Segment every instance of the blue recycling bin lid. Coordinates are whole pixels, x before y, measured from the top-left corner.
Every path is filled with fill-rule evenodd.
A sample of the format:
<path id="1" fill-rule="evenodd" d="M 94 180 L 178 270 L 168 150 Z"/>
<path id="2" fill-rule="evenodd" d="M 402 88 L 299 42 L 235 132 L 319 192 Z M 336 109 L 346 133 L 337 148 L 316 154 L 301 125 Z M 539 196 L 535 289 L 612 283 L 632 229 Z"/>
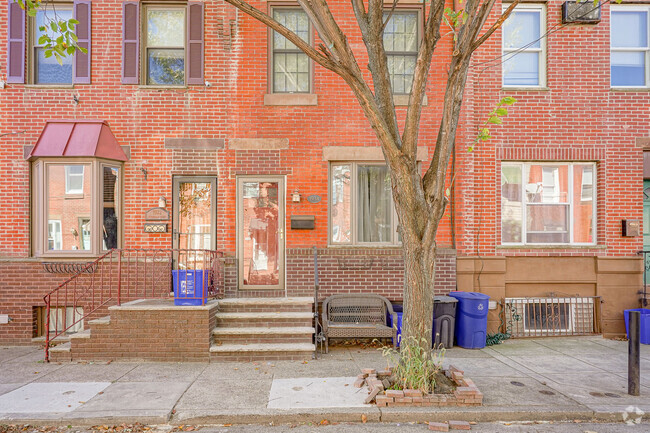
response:
<path id="1" fill-rule="evenodd" d="M 459 299 L 480 301 L 489 300 L 489 296 L 481 293 L 475 292 L 453 291 L 449 293 L 449 296 Z"/>

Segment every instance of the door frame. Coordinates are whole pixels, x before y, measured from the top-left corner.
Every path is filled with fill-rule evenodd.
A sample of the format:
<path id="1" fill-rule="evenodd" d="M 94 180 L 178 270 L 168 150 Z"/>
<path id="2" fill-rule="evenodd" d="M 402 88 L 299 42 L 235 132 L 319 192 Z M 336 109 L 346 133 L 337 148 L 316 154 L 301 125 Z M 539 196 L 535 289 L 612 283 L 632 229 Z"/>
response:
<path id="1" fill-rule="evenodd" d="M 217 243 L 216 241 L 217 203 L 217 190 L 218 180 L 216 176 L 172 176 L 172 183 L 172 248 L 175 249 L 179 248 L 179 224 L 180 216 L 178 215 L 179 205 L 179 189 L 180 183 L 210 183 L 212 188 L 211 223 L 211 241 L 210 250 L 216 250 Z"/>
<path id="2" fill-rule="evenodd" d="M 286 176 L 280 175 L 241 175 L 236 177 L 236 250 L 238 277 L 238 286 L 239 290 L 284 290 L 286 286 L 286 266 L 285 257 L 286 235 Z M 252 181 L 257 182 L 278 182 L 278 201 L 279 219 L 278 228 L 280 239 L 278 243 L 279 251 L 278 266 L 279 270 L 278 285 L 273 286 L 257 285 L 244 285 L 243 237 L 243 215 L 242 211 L 243 183 Z"/>

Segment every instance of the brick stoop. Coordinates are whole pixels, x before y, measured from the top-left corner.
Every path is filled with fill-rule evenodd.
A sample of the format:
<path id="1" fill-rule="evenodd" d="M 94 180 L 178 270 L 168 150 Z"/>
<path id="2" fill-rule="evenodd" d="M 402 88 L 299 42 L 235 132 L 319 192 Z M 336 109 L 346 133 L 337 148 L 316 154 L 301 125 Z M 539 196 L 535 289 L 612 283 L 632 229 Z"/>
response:
<path id="1" fill-rule="evenodd" d="M 313 323 L 313 297 L 295 297 L 293 298 L 232 298 L 219 300 L 219 311 L 216 316 L 217 327 L 213 329 L 212 334 L 214 341 L 210 349 L 210 359 L 214 361 L 260 361 L 283 360 L 310 360 L 315 349 L 312 340 L 314 332 Z"/>

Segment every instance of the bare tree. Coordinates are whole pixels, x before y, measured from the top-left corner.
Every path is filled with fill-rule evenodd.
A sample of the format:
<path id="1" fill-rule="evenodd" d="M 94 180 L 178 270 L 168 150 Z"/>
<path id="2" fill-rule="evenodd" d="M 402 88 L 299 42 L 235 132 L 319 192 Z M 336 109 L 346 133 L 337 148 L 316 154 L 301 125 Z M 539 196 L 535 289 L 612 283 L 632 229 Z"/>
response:
<path id="1" fill-rule="evenodd" d="M 351 0 L 351 5 L 366 48 L 372 83 L 367 82 L 345 35 L 338 24 L 325 0 L 297 0 L 317 31 L 322 42 L 316 49 L 267 14 L 241 0 L 224 0 L 285 37 L 321 66 L 338 74 L 351 88 L 380 143 L 391 177 L 392 193 L 399 221 L 405 265 L 404 308 L 405 314 L 402 331 L 405 342 L 416 341 L 424 348 L 431 348 L 434 280 L 437 250 L 436 235 L 448 201 L 445 182 L 447 170 L 455 139 L 467 76 L 472 55 L 503 23 L 520 0 L 514 0 L 490 27 L 485 25 L 496 0 L 467 0 L 462 9 L 456 11 L 445 7 L 445 0 L 424 1 L 423 6 L 425 18 L 403 130 L 399 130 L 383 37 L 384 29 L 400 0 L 395 0 L 387 9 L 383 0 Z M 434 153 L 429 167 L 423 177 L 418 171 L 416 155 L 421 114 L 433 54 L 443 32 L 453 33 L 453 50 L 450 58 L 445 94 L 442 104 L 442 115 Z"/>

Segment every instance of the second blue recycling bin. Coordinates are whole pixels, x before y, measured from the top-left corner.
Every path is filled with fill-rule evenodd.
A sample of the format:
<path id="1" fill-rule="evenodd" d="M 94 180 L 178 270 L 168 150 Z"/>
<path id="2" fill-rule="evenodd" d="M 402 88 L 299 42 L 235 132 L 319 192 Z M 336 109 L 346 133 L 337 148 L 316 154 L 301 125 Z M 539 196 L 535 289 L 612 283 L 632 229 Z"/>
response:
<path id="1" fill-rule="evenodd" d="M 486 343 L 487 325 L 487 319 L 489 303 L 489 296 L 481 293 L 471 292 L 450 292 L 449 296 L 458 299 L 458 305 L 456 313 L 455 331 L 456 341 L 457 345 L 464 348 L 473 349 L 479 349 L 485 347 Z"/>
<path id="2" fill-rule="evenodd" d="M 631 311 L 637 311 L 640 313 L 639 322 L 639 339 L 641 344 L 650 344 L 650 309 L 638 308 L 640 309 L 632 309 L 624 310 L 624 316 L 626 329 L 626 333 L 629 339 L 630 338 L 629 327 L 629 316 Z"/>

